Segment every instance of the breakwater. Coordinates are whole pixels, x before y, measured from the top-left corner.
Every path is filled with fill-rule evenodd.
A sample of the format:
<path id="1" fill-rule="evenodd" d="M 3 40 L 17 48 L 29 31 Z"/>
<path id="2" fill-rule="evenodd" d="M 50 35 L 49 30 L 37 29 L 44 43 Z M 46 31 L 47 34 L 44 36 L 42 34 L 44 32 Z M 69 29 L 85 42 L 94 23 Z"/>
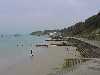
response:
<path id="1" fill-rule="evenodd" d="M 73 46 L 77 47 L 77 51 L 79 51 L 82 57 L 87 58 L 100 58 L 100 48 L 85 42 L 74 38 L 68 38 L 68 40 L 67 41 Z"/>

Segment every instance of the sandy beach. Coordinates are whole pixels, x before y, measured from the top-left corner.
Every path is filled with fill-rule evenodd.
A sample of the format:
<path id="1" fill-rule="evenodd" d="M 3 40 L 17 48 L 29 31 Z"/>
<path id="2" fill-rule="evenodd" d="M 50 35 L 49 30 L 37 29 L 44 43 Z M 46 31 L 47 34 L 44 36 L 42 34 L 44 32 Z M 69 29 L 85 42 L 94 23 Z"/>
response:
<path id="1" fill-rule="evenodd" d="M 77 67 L 75 71 L 63 74 L 63 75 L 67 75 L 65 74 L 70 75 L 100 75 L 100 59 L 94 59 L 92 60 L 87 62 Z"/>
<path id="2" fill-rule="evenodd" d="M 75 48 L 71 47 L 62 47 L 50 46 L 47 48 L 43 47 L 35 48 L 33 46 L 34 53 L 34 57 L 32 57 L 28 55 L 25 57 L 19 60 L 18 63 L 13 63 L 15 64 L 9 65 L 9 66 L 4 65 L 4 67 L 6 66 L 6 68 L 1 71 L 0 70 L 0 75 L 46 75 L 51 72 L 52 72 L 54 68 L 58 67 L 62 67 L 63 62 L 64 64 L 64 59 L 67 58 L 72 58 L 79 57 L 79 53 L 75 51 Z"/>

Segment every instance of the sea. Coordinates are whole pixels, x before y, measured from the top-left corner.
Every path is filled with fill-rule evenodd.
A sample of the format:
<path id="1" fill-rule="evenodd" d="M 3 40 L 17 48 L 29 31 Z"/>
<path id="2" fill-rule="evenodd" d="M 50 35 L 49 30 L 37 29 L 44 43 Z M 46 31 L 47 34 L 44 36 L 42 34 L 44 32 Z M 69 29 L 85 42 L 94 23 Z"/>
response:
<path id="1" fill-rule="evenodd" d="M 30 50 L 31 50 L 31 48 L 37 44 L 46 44 L 45 40 L 47 39 L 47 36 L 38 36 L 24 35 L 17 36 L 9 35 L 4 35 L 0 37 L 0 58 L 12 58 L 26 56 L 28 55 Z"/>

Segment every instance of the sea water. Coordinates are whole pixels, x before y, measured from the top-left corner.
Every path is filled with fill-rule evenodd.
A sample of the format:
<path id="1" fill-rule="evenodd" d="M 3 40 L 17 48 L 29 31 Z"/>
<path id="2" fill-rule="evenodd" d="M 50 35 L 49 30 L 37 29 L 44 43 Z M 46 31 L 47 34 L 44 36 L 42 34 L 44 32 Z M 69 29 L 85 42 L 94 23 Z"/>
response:
<path id="1" fill-rule="evenodd" d="M 41 37 L 35 36 L 26 35 L 18 36 L 15 37 L 11 35 L 7 35 L 3 37 L 0 37 L 0 58 L 7 58 L 11 57 L 9 58 L 13 57 L 26 56 L 30 49 L 36 44 L 46 43 L 45 42 L 44 40 L 47 38 L 44 36 L 39 36 Z"/>

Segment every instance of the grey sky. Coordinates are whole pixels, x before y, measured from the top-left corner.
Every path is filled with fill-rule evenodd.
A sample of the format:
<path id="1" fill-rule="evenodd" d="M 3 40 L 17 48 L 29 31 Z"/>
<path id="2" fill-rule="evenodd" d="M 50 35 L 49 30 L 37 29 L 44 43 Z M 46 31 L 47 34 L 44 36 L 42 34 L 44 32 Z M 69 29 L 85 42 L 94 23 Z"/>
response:
<path id="1" fill-rule="evenodd" d="M 0 0 L 0 33 L 21 33 L 35 31 L 35 30 L 52 29 L 63 28 L 73 24 L 74 23 L 83 20 L 88 17 L 95 14 L 99 11 L 100 11 L 100 0 Z"/>

